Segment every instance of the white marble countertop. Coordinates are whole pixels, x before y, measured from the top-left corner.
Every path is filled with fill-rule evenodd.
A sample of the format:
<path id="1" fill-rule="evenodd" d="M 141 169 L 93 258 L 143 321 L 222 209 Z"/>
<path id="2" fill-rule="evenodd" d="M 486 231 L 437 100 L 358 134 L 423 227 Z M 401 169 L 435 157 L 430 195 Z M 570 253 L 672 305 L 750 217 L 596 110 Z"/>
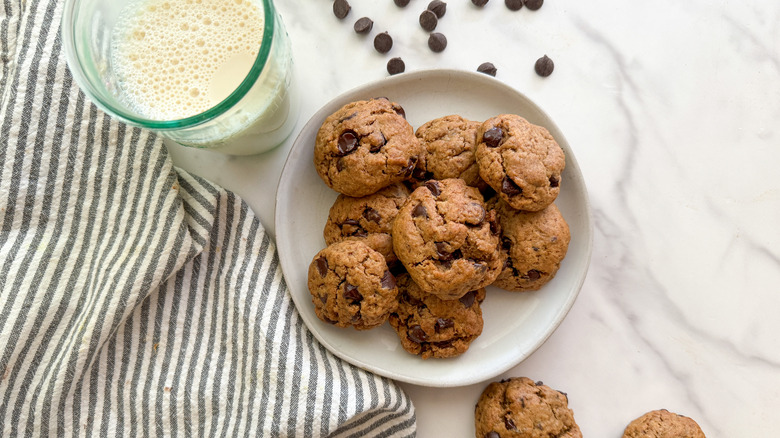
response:
<path id="1" fill-rule="evenodd" d="M 352 0 L 352 11 L 342 22 L 335 18 L 328 0 L 276 0 L 292 41 L 302 100 L 298 130 L 321 105 L 350 88 L 387 76 L 384 64 L 393 56 L 403 57 L 407 71 L 432 68 L 474 69 L 486 60 L 498 67 L 497 78 L 528 95 L 555 120 L 574 150 L 587 182 L 595 221 L 594 249 L 589 274 L 574 306 L 558 330 L 529 358 L 500 377 L 526 376 L 567 392 L 577 421 L 586 437 L 619 437 L 627 422 L 649 410 L 663 408 L 695 418 L 709 438 L 776 436 L 776 413 L 780 405 L 780 148 L 780 3 L 761 0 L 738 2 L 693 0 L 645 2 L 548 0 L 540 10 L 509 11 L 500 0 L 492 0 L 481 10 L 466 0 L 451 0 L 438 28 L 450 41 L 444 53 L 434 54 L 426 47 L 427 35 L 416 22 L 427 1 L 414 0 L 402 10 L 390 0 Z M 247 201 L 273 235 L 274 196 L 281 170 L 293 138 L 273 151 L 253 157 L 234 157 L 171 146 L 174 163 L 238 193 Z M 437 389 L 404 384 L 416 407 L 419 437 L 474 437 L 473 406 L 486 383 L 457 388 Z M 393 50 L 383 56 L 372 49 L 373 34 L 387 30 L 395 39 Z M 533 72 L 534 61 L 545 53 L 555 61 L 555 72 L 544 80 Z M 369 38 L 354 33 L 351 24 L 364 15 L 376 22 Z"/>

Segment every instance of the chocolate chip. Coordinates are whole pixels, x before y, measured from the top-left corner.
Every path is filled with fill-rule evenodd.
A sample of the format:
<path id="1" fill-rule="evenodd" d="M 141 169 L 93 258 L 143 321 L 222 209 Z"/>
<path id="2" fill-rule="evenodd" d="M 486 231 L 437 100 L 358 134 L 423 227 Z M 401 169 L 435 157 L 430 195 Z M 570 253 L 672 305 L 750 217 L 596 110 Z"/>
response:
<path id="1" fill-rule="evenodd" d="M 428 218 L 427 209 L 421 204 L 419 204 L 413 209 L 412 213 L 412 217 L 423 217 L 427 219 Z"/>
<path id="2" fill-rule="evenodd" d="M 381 138 L 379 142 L 370 146 L 369 151 L 372 153 L 376 153 L 380 151 L 382 147 L 384 147 L 387 141 L 387 140 L 383 133 L 381 131 L 379 134 Z"/>
<path id="3" fill-rule="evenodd" d="M 373 26 L 373 22 L 370 18 L 366 17 L 362 17 L 356 21 L 353 27 L 356 33 L 362 34 L 370 32 Z"/>
<path id="4" fill-rule="evenodd" d="M 441 348 L 448 348 L 452 346 L 453 340 L 448 340 L 435 342 L 433 343 L 436 347 Z"/>
<path id="5" fill-rule="evenodd" d="M 488 222 L 489 222 L 490 230 L 492 234 L 497 235 L 500 233 L 500 227 L 498 223 L 495 219 L 491 217 Z"/>
<path id="6" fill-rule="evenodd" d="M 497 68 L 490 62 L 485 62 L 478 67 L 477 71 L 495 77 L 497 72 Z"/>
<path id="7" fill-rule="evenodd" d="M 542 56 L 544 57 L 539 58 L 536 62 L 534 67 L 537 74 L 542 77 L 546 77 L 552 74 L 554 67 L 554 62 L 546 55 Z"/>
<path id="8" fill-rule="evenodd" d="M 485 438 L 501 438 L 499 434 L 493 430 L 485 435 Z"/>
<path id="9" fill-rule="evenodd" d="M 367 237 L 368 234 L 367 233 L 364 229 L 360 228 L 358 228 L 354 233 L 353 231 L 352 236 L 360 238 L 364 238 Z"/>
<path id="10" fill-rule="evenodd" d="M 379 223 L 381 219 L 381 216 L 378 211 L 370 207 L 367 207 L 363 212 L 362 216 L 367 220 L 372 222 Z"/>
<path id="11" fill-rule="evenodd" d="M 357 112 L 353 112 L 353 113 L 348 116 L 347 116 L 343 118 L 339 119 L 339 122 L 343 122 L 349 120 L 353 118 L 357 115 Z"/>
<path id="12" fill-rule="evenodd" d="M 501 189 L 503 193 L 509 196 L 516 196 L 522 194 L 522 189 L 512 180 L 508 177 L 505 177 L 502 182 L 502 186 Z"/>
<path id="13" fill-rule="evenodd" d="M 344 156 L 354 152 L 357 148 L 359 144 L 359 140 L 356 132 L 351 130 L 347 130 L 342 133 L 339 137 L 338 142 L 338 152 L 340 156 Z"/>
<path id="14" fill-rule="evenodd" d="M 345 282 L 344 289 L 344 297 L 348 300 L 352 301 L 354 305 L 354 303 L 358 303 L 363 300 L 363 296 L 358 292 L 358 287 L 347 282 Z"/>
<path id="15" fill-rule="evenodd" d="M 437 15 L 433 11 L 429 10 L 425 10 L 420 14 L 419 19 L 419 23 L 421 27 L 425 30 L 429 32 L 433 31 L 436 28 L 438 21 Z"/>
<path id="16" fill-rule="evenodd" d="M 483 206 L 477 203 L 472 203 L 472 205 L 478 213 L 475 219 L 476 220 L 467 220 L 466 222 L 472 225 L 476 226 L 480 225 L 484 222 L 486 215 L 486 211 Z"/>
<path id="17" fill-rule="evenodd" d="M 392 48 L 393 44 L 393 40 L 391 36 L 390 36 L 388 32 L 382 32 L 384 33 L 377 34 L 374 40 L 374 46 L 377 51 L 381 53 L 386 53 Z"/>
<path id="18" fill-rule="evenodd" d="M 521 9 L 523 5 L 524 1 L 525 0 L 505 0 L 505 4 L 507 8 L 513 11 L 516 11 Z"/>
<path id="19" fill-rule="evenodd" d="M 539 9 L 542 7 L 544 0 L 524 0 L 524 5 L 529 9 L 534 11 Z"/>
<path id="20" fill-rule="evenodd" d="M 357 220 L 353 219 L 348 219 L 343 222 L 344 225 L 357 226 L 359 226 L 359 222 Z"/>
<path id="21" fill-rule="evenodd" d="M 338 172 L 340 172 L 342 171 L 344 167 L 344 163 L 342 158 L 339 158 L 336 163 L 336 167 Z"/>
<path id="22" fill-rule="evenodd" d="M 325 304 L 327 303 L 327 295 L 323 294 L 324 295 L 319 295 L 319 298 L 322 303 Z"/>
<path id="23" fill-rule="evenodd" d="M 543 381 L 536 381 L 534 384 L 537 386 L 539 386 L 543 385 Z"/>
<path id="24" fill-rule="evenodd" d="M 441 18 L 445 15 L 446 11 L 446 6 L 447 6 L 445 2 L 440 0 L 433 0 L 427 5 L 427 10 L 434 12 L 437 18 Z"/>
<path id="25" fill-rule="evenodd" d="M 435 325 L 435 330 L 438 332 L 445 329 L 449 328 L 454 327 L 454 322 L 450 319 L 442 318 L 438 318 Z"/>
<path id="26" fill-rule="evenodd" d="M 400 105 L 396 103 L 393 106 L 393 110 L 399 115 L 406 119 L 406 114 L 404 108 Z"/>
<path id="27" fill-rule="evenodd" d="M 516 431 L 518 430 L 516 425 L 512 419 L 512 418 L 507 416 L 506 418 L 505 416 L 505 426 L 507 430 L 511 430 Z"/>
<path id="28" fill-rule="evenodd" d="M 383 288 L 388 289 L 392 289 L 396 287 L 396 280 L 392 273 L 388 270 L 386 270 L 381 280 L 381 284 Z"/>
<path id="29" fill-rule="evenodd" d="M 439 182 L 435 180 L 430 180 L 425 182 L 425 186 L 431 193 L 434 197 L 438 197 L 441 193 L 441 188 Z"/>
<path id="30" fill-rule="evenodd" d="M 351 323 L 356 324 L 357 324 L 361 321 L 362 317 L 360 311 L 357 311 L 355 315 L 353 315 L 351 319 Z"/>
<path id="31" fill-rule="evenodd" d="M 405 178 L 410 178 L 415 168 L 417 161 L 417 157 L 413 157 L 408 160 L 407 166 L 400 170 L 398 174 L 400 175 L 403 174 Z"/>
<path id="32" fill-rule="evenodd" d="M 537 280 L 541 277 L 541 273 L 537 270 L 530 270 L 526 273 L 525 277 L 530 280 Z"/>
<path id="33" fill-rule="evenodd" d="M 490 0 L 472 0 L 472 3 L 477 6 L 480 7 L 481 7 L 485 6 L 488 2 Z"/>
<path id="34" fill-rule="evenodd" d="M 394 57 L 389 60 L 386 67 L 389 74 L 394 75 L 405 72 L 405 64 L 401 57 Z"/>
<path id="35" fill-rule="evenodd" d="M 410 326 L 407 336 L 409 339 L 416 343 L 420 343 L 425 342 L 429 339 L 427 335 L 420 325 L 415 325 L 411 327 Z"/>
<path id="36" fill-rule="evenodd" d="M 445 36 L 441 33 L 437 32 L 434 32 L 430 34 L 428 41 L 428 45 L 431 50 L 435 52 L 442 52 L 446 48 L 447 44 L 447 40 Z"/>
<path id="37" fill-rule="evenodd" d="M 411 0 L 394 0 L 394 3 L 399 7 L 404 7 L 408 5 L 410 1 Z"/>
<path id="38" fill-rule="evenodd" d="M 333 4 L 333 13 L 337 18 L 342 19 L 346 17 L 350 11 L 351 8 L 347 0 L 335 0 Z"/>
<path id="39" fill-rule="evenodd" d="M 327 273 L 329 268 L 327 259 L 323 256 L 321 256 L 316 260 L 316 264 L 318 271 L 321 276 L 321 277 L 325 277 Z"/>
<path id="40" fill-rule="evenodd" d="M 501 239 L 501 244 L 504 249 L 508 250 L 510 249 L 512 245 L 511 241 L 508 237 L 504 236 Z"/>
<path id="41" fill-rule="evenodd" d="M 448 246 L 446 243 L 442 242 L 436 242 L 435 245 L 437 253 L 438 258 L 441 260 L 452 260 L 453 258 L 452 254 L 451 253 L 447 251 Z"/>
<path id="42" fill-rule="evenodd" d="M 550 187 L 552 187 L 554 188 L 559 186 L 559 179 L 555 176 L 551 176 L 549 179 Z"/>
<path id="43" fill-rule="evenodd" d="M 489 148 L 494 148 L 499 146 L 503 138 L 503 130 L 499 127 L 493 127 L 484 132 L 482 140 Z"/>
<path id="44" fill-rule="evenodd" d="M 412 175 L 414 179 L 421 180 L 425 180 L 429 178 L 430 173 L 425 171 L 426 170 L 418 166 L 414 170 Z"/>
<path id="45" fill-rule="evenodd" d="M 463 307 L 469 308 L 474 304 L 477 292 L 475 291 L 469 291 L 458 300 L 465 306 Z"/>
<path id="46" fill-rule="evenodd" d="M 481 262 L 471 259 L 470 261 L 473 263 L 474 267 L 478 272 L 483 273 L 487 271 L 487 265 Z"/>

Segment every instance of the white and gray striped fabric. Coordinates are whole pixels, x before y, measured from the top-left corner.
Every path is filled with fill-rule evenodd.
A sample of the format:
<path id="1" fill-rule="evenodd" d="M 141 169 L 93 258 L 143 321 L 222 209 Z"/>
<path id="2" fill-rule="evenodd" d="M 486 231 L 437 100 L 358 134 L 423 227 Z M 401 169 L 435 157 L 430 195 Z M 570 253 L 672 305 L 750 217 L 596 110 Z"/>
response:
<path id="1" fill-rule="evenodd" d="M 272 241 L 247 205 L 228 191 L 174 168 L 159 137 L 113 121 L 88 101 L 73 82 L 62 55 L 58 30 L 62 4 L 54 0 L 0 0 L 0 259 L 0 436 L 206 436 L 281 437 L 414 436 L 415 413 L 409 397 L 393 382 L 351 366 L 322 349 L 302 323 L 286 289 Z"/>

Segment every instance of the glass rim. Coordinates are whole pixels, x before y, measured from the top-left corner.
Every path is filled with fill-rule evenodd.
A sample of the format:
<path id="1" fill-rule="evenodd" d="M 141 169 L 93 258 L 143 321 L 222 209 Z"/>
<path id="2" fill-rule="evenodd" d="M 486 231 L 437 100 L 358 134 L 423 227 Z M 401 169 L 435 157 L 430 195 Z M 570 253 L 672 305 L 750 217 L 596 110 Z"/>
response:
<path id="1" fill-rule="evenodd" d="M 72 18 L 77 14 L 77 0 L 65 0 L 61 26 L 61 37 L 67 63 L 71 74 L 82 90 L 94 103 L 108 113 L 114 115 L 131 124 L 158 131 L 192 127 L 213 119 L 224 113 L 236 105 L 248 93 L 263 72 L 271 51 L 276 26 L 274 5 L 272 0 L 258 0 L 263 4 L 264 24 L 262 40 L 258 53 L 251 68 L 240 84 L 225 98 L 217 104 L 207 110 L 185 118 L 166 120 L 156 120 L 143 117 L 127 111 L 102 99 L 99 93 L 95 92 L 96 87 L 82 70 L 82 57 L 75 40 L 76 36 L 75 22 Z"/>

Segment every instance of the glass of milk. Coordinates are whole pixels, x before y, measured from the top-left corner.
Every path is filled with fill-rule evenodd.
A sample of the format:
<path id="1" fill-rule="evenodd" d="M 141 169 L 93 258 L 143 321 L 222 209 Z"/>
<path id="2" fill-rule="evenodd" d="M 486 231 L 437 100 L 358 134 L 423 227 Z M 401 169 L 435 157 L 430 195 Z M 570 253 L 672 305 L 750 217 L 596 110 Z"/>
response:
<path id="1" fill-rule="evenodd" d="M 183 145 L 214 150 L 235 155 L 246 155 L 264 152 L 282 143 L 289 135 L 297 120 L 297 102 L 292 81 L 293 69 L 289 38 L 271 0 L 65 0 L 61 31 L 64 50 L 72 75 L 86 95 L 106 113 L 131 125 L 153 130 Z"/>

